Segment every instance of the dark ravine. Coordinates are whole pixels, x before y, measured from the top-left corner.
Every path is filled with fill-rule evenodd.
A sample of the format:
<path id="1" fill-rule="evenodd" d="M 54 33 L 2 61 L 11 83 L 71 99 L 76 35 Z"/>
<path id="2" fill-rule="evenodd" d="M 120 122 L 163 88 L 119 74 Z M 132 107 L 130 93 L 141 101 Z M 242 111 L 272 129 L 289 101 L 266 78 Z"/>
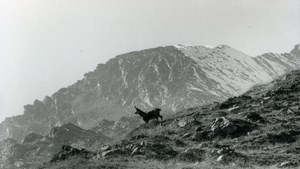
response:
<path id="1" fill-rule="evenodd" d="M 173 46 L 161 47 L 123 54 L 116 57 L 103 64 L 99 64 L 95 70 L 85 74 L 83 79 L 70 86 L 59 90 L 51 96 L 46 96 L 43 101 L 36 100 L 33 104 L 25 105 L 23 115 L 7 118 L 0 124 L 0 140 L 8 138 L 12 138 L 21 141 L 28 134 L 32 132 L 43 135 L 49 132 L 52 127 L 59 126 L 63 124 L 72 123 L 86 129 L 97 126 L 101 120 L 105 119 L 110 120 L 118 120 L 123 116 L 129 115 L 135 105 L 149 111 L 154 107 L 159 107 L 166 111 L 162 113 L 169 113 L 194 106 L 207 104 L 216 101 L 222 101 L 229 97 L 235 96 L 241 94 L 247 90 L 253 85 L 271 80 L 293 69 L 299 68 L 300 63 L 299 44 L 290 53 L 280 54 L 275 54 L 269 53 L 253 58 L 228 46 L 224 45 L 213 48 L 208 48 L 201 46 L 180 46 Z"/>

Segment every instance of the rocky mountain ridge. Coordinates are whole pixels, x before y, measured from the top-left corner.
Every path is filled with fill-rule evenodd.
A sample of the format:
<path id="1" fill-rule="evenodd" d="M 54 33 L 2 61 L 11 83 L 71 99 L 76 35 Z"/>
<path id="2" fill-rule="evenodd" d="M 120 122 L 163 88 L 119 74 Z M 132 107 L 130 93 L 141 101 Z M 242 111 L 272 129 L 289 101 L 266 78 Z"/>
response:
<path id="1" fill-rule="evenodd" d="M 207 104 L 216 101 L 222 101 L 229 97 L 241 94 L 250 88 L 251 86 L 269 81 L 291 70 L 298 68 L 300 64 L 299 44 L 289 53 L 281 54 L 275 54 L 269 53 L 254 58 L 228 46 L 224 45 L 213 48 L 209 48 L 201 46 L 188 46 L 178 45 L 174 46 L 161 47 L 123 54 L 116 57 L 103 64 L 99 64 L 95 70 L 85 74 L 83 79 L 68 87 L 59 90 L 51 96 L 46 96 L 43 101 L 36 100 L 33 104 L 25 105 L 23 115 L 8 118 L 0 124 L 0 139 L 11 138 L 22 140 L 26 134 L 33 132 L 42 135 L 49 132 L 52 127 L 68 123 L 72 123 L 84 128 L 90 128 L 96 126 L 102 119 L 117 120 L 121 117 L 130 114 L 133 109 L 133 105 L 149 110 L 154 107 L 160 107 L 168 113 L 194 106 Z"/>
<path id="2" fill-rule="evenodd" d="M 118 168 L 155 168 L 159 167 L 164 168 L 229 168 L 234 169 L 247 168 L 296 168 L 300 166 L 299 160 L 300 156 L 299 150 L 300 132 L 300 69 L 289 73 L 276 80 L 271 83 L 256 86 L 242 95 L 230 98 L 223 102 L 190 108 L 176 113 L 173 117 L 166 119 L 161 122 L 154 120 L 144 124 L 133 130 L 120 142 L 103 147 L 100 151 L 87 153 L 92 156 L 87 158 L 83 150 L 69 151 L 63 150 L 58 154 L 65 154 L 64 158 L 59 158 L 59 156 L 54 156 L 53 161 L 44 165 L 43 168 L 55 169 L 63 167 L 68 168 L 75 166 L 78 168 L 93 168 L 118 166 Z M 153 160 L 156 167 L 150 165 Z"/>

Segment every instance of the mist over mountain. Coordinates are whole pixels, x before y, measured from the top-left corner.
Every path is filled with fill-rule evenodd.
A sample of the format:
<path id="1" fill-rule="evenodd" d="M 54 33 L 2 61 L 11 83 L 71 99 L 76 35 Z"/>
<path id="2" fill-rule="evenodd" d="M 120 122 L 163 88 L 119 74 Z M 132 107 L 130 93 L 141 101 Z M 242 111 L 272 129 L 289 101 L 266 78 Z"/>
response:
<path id="1" fill-rule="evenodd" d="M 178 110 L 198 105 L 202 105 L 218 101 L 222 101 L 229 97 L 240 95 L 254 85 L 268 82 L 281 75 L 292 70 L 300 67 L 299 44 L 291 52 L 282 54 L 267 53 L 260 56 L 254 57 L 249 56 L 226 45 L 222 45 L 212 48 L 200 46 L 176 45 L 143 50 L 129 53 L 117 56 L 104 64 L 99 64 L 95 70 L 85 74 L 83 79 L 70 86 L 60 89 L 51 96 L 46 96 L 43 101 L 36 100 L 33 104 L 24 105 L 24 114 L 18 116 L 7 118 L 0 125 L 0 139 L 11 138 L 18 140 L 22 140 L 24 136 L 32 132 L 42 135 L 49 132 L 52 127 L 59 126 L 63 124 L 72 123 L 84 128 L 91 128 L 95 126 L 103 119 L 113 120 L 117 120 L 124 116 L 131 115 L 134 105 L 146 110 L 149 110 L 155 107 L 160 107 L 165 111 L 162 113 L 171 113 Z"/>

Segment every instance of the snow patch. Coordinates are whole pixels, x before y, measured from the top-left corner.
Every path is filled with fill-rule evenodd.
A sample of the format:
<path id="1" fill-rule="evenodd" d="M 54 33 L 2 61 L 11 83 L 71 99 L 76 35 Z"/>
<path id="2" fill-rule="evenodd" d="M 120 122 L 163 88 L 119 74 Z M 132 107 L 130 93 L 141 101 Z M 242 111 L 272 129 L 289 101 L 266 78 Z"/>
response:
<path id="1" fill-rule="evenodd" d="M 187 83 L 187 87 L 189 90 L 193 90 L 201 92 L 203 92 L 203 90 L 201 89 L 196 87 L 189 83 Z"/>
<path id="2" fill-rule="evenodd" d="M 58 123 L 57 121 L 55 125 L 53 126 L 58 127 L 62 126 L 62 124 L 59 120 Z"/>
<path id="3" fill-rule="evenodd" d="M 157 74 L 158 76 L 159 72 L 158 67 L 155 63 L 153 66 L 155 71 Z"/>
<path id="4" fill-rule="evenodd" d="M 77 122 L 78 126 L 82 127 L 80 126 L 82 126 L 82 122 L 78 121 Z"/>
<path id="5" fill-rule="evenodd" d="M 144 102 L 148 104 L 149 106 L 153 107 L 153 106 L 150 101 L 150 99 L 148 95 L 148 92 L 144 98 Z"/>
<path id="6" fill-rule="evenodd" d="M 76 116 L 74 111 L 75 110 L 71 109 L 71 112 L 74 117 Z"/>
<path id="7" fill-rule="evenodd" d="M 128 88 L 128 84 L 126 78 L 127 73 L 125 73 L 123 66 L 121 69 L 121 74 L 123 82 L 125 86 L 125 88 Z"/>
<path id="8" fill-rule="evenodd" d="M 8 139 L 10 136 L 10 132 L 9 128 L 6 129 L 7 137 Z"/>

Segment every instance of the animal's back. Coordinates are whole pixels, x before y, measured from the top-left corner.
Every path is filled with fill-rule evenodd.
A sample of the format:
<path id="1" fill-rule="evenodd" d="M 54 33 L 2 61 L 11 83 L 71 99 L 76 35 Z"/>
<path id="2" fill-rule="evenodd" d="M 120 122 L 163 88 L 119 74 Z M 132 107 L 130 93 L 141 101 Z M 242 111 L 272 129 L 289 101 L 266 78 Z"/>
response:
<path id="1" fill-rule="evenodd" d="M 154 111 L 155 113 L 160 114 L 161 109 L 159 108 L 155 108 Z"/>

